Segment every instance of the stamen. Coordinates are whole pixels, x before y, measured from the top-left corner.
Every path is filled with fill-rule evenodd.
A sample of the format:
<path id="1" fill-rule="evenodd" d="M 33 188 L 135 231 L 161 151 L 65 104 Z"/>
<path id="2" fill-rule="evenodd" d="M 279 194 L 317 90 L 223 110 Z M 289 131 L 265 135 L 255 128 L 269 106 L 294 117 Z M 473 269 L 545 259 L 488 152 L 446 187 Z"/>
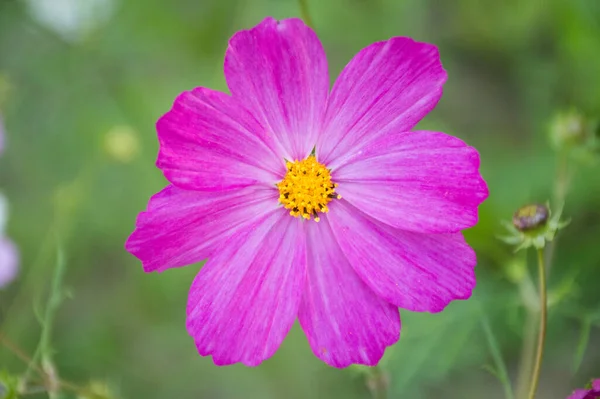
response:
<path id="1" fill-rule="evenodd" d="M 282 181 L 277 184 L 280 194 L 279 201 L 285 208 L 290 210 L 290 215 L 308 220 L 312 217 L 317 223 L 320 219 L 319 212 L 326 213 L 330 210 L 326 205 L 333 199 L 339 199 L 342 197 L 335 192 L 336 185 L 331 180 L 331 175 L 329 170 L 322 164 L 317 161 L 314 155 L 310 155 L 309 157 L 301 161 L 287 162 L 286 165 L 287 172 Z"/>

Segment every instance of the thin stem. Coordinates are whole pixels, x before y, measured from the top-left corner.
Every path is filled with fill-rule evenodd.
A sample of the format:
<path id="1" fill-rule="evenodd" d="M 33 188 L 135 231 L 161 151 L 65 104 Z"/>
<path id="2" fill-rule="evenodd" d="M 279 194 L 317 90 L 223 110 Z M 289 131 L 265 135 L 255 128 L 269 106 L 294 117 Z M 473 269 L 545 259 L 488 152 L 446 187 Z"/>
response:
<path id="1" fill-rule="evenodd" d="M 37 389 L 43 389 L 43 391 L 47 391 L 48 377 L 45 370 L 38 366 L 34 360 L 30 357 L 21 349 L 4 335 L 0 332 L 0 343 L 26 364 L 31 365 L 32 369 L 37 372 L 42 380 L 41 383 L 45 386 L 36 388 L 33 391 L 30 387 L 26 393 L 27 394 L 33 393 Z M 58 384 L 62 387 L 73 392 L 80 393 L 84 393 L 88 392 L 87 390 L 67 381 L 59 380 Z M 32 377 L 28 379 L 32 382 Z"/>
<path id="2" fill-rule="evenodd" d="M 59 248 L 57 255 L 57 261 L 51 287 L 50 296 L 48 300 L 46 311 L 43 322 L 42 333 L 40 340 L 40 346 L 43 352 L 42 355 L 46 357 L 50 357 L 52 352 L 51 345 L 51 336 L 52 328 L 56 312 L 59 308 L 64 296 L 62 284 L 66 270 L 66 265 L 62 251 Z"/>
<path id="3" fill-rule="evenodd" d="M 1 344 L 8 349 L 17 357 L 27 364 L 31 364 L 32 360 L 27 354 L 0 332 L 0 344 Z M 44 371 L 33 363 L 32 368 L 35 370 L 42 376 L 44 376 Z"/>
<path id="4" fill-rule="evenodd" d="M 580 336 L 577 347 L 576 354 L 574 360 L 573 369 L 572 374 L 576 374 L 581 364 L 585 354 L 585 352 L 589 342 L 589 338 L 592 326 L 592 322 L 589 316 L 584 316 L 581 327 Z"/>
<path id="5" fill-rule="evenodd" d="M 55 315 L 62 301 L 64 294 L 62 285 L 66 269 L 63 252 L 59 249 L 57 256 L 57 261 L 53 277 L 50 293 L 42 323 L 42 330 L 39 343 L 29 364 L 23 376 L 23 381 L 27 381 L 30 377 L 31 371 L 37 367 L 38 362 L 41 357 L 43 369 L 48 381 L 48 391 L 52 393 L 58 390 L 59 385 L 57 373 L 52 363 L 51 333 Z"/>
<path id="6" fill-rule="evenodd" d="M 540 323 L 538 335 L 537 348 L 534 367 L 532 375 L 531 384 L 529 394 L 529 399 L 534 399 L 537 391 L 543 357 L 545 339 L 546 335 L 547 317 L 547 300 L 546 277 L 546 270 L 544 262 L 544 256 L 543 249 L 538 249 L 537 253 L 538 257 L 539 288 L 540 304 Z"/>
<path id="7" fill-rule="evenodd" d="M 48 377 L 48 394 L 51 399 L 57 398 L 60 389 L 60 385 L 58 373 L 52 359 L 53 355 L 53 351 L 51 341 L 52 328 L 56 314 L 64 297 L 64 294 L 62 285 L 66 269 L 66 265 L 64 260 L 64 256 L 60 248 L 57 254 L 57 263 L 52 283 L 50 295 L 42 328 L 42 332 L 39 345 L 41 350 L 42 362 L 42 367 Z"/>
<path id="8" fill-rule="evenodd" d="M 533 360 L 535 353 L 535 338 L 536 327 L 539 316 L 538 312 L 533 310 L 529 307 L 526 307 L 526 314 L 524 327 L 523 342 L 521 352 L 517 382 L 517 398 L 525 399 L 528 391 L 528 385 L 531 378 L 531 373 L 533 365 Z"/>
<path id="9" fill-rule="evenodd" d="M 388 395 L 389 378 L 386 372 L 379 366 L 370 367 L 370 371 L 367 375 L 367 386 L 369 389 L 373 398 L 374 399 L 387 399 Z"/>
<path id="10" fill-rule="evenodd" d="M 511 384 L 506 365 L 502 357 L 497 339 L 494 335 L 486 316 L 482 316 L 482 325 L 495 366 L 494 373 L 498 378 L 502 384 L 505 392 L 505 399 L 514 399 L 514 393 Z"/>
<path id="11" fill-rule="evenodd" d="M 302 18 L 307 25 L 313 29 L 314 29 L 314 25 L 311 18 L 309 10 L 308 1 L 306 0 L 298 0 L 299 2 L 300 10 Z"/>
<path id="12" fill-rule="evenodd" d="M 517 398 L 524 398 L 527 391 L 527 383 L 530 379 L 532 362 L 534 355 L 535 326 L 538 316 L 538 312 L 533 310 L 529 306 L 525 306 L 527 313 L 523 334 L 524 338 L 524 342 L 520 356 L 519 375 L 517 385 Z M 556 171 L 554 179 L 552 202 L 554 210 L 564 205 L 568 193 L 571 180 L 573 174 L 569 167 L 569 161 L 568 154 L 564 151 L 560 151 L 557 155 L 557 161 Z M 545 261 L 546 274 L 549 276 L 553 262 L 558 237 L 555 237 L 552 241 L 548 242 L 544 250 L 546 262 Z"/>
<path id="13" fill-rule="evenodd" d="M 523 328 L 523 337 L 517 382 L 517 398 L 522 399 L 527 398 L 535 354 L 537 325 L 539 324 L 539 310 L 538 299 L 539 297 L 538 290 L 531 278 L 529 273 L 527 272 L 519 285 L 519 293 L 526 312 Z"/>
<path id="14" fill-rule="evenodd" d="M 553 190 L 553 208 L 556 209 L 563 206 L 568 192 L 571 179 L 571 173 L 569 170 L 568 154 L 562 151 L 558 154 L 557 163 L 557 168 Z M 552 266 L 555 248 L 557 239 L 555 238 L 549 242 L 545 249 L 546 268 L 548 273 L 548 275 Z"/>

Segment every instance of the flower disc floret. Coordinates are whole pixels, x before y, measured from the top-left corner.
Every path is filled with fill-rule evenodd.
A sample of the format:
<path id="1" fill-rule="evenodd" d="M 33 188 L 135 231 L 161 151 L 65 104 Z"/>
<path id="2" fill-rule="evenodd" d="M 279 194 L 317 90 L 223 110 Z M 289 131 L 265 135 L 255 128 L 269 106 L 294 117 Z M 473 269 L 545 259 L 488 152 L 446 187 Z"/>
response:
<path id="1" fill-rule="evenodd" d="M 286 167 L 287 171 L 282 181 L 277 184 L 280 194 L 279 201 L 285 208 L 290 210 L 290 215 L 310 220 L 312 216 L 316 222 L 320 222 L 319 213 L 326 213 L 330 210 L 326 205 L 333 199 L 339 199 L 342 197 L 334 192 L 337 185 L 332 182 L 330 171 L 322 164 L 317 161 L 312 155 L 302 161 L 286 162 Z"/>

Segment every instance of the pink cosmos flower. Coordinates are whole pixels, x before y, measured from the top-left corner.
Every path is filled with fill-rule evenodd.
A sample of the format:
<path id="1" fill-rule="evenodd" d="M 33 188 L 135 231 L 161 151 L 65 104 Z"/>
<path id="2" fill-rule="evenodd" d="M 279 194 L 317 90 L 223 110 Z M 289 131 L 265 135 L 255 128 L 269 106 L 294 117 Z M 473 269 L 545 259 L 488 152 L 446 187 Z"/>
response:
<path id="1" fill-rule="evenodd" d="M 578 389 L 573 392 L 567 399 L 595 399 L 600 398 L 600 379 L 592 380 L 591 389 Z"/>
<path id="2" fill-rule="evenodd" d="M 274 354 L 297 317 L 316 356 L 332 366 L 344 367 L 354 363 L 375 365 L 388 347 L 399 339 L 400 325 L 398 307 L 414 311 L 439 312 L 453 300 L 469 298 L 475 284 L 475 255 L 459 232 L 477 223 L 477 207 L 489 193 L 478 171 L 479 153 L 455 137 L 433 131 L 410 131 L 439 101 L 446 76 L 436 47 L 401 37 L 375 43 L 359 52 L 345 68 L 330 92 L 327 62 L 323 47 L 314 32 L 299 19 L 275 20 L 269 17 L 252 29 L 234 34 L 225 55 L 224 71 L 231 96 L 202 87 L 178 95 L 171 110 L 156 123 L 160 147 L 157 164 L 171 184 L 151 198 L 147 210 L 141 213 L 125 248 L 141 260 L 145 271 L 162 271 L 208 259 L 192 284 L 187 307 L 187 328 L 202 356 L 211 355 L 218 366 L 240 362 L 253 367 Z"/>

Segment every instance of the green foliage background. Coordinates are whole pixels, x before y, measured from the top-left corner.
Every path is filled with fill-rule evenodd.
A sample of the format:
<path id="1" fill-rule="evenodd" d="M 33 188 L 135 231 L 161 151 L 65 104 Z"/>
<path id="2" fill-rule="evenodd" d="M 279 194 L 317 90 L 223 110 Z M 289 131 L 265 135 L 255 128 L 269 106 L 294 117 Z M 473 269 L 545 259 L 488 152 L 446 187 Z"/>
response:
<path id="1" fill-rule="evenodd" d="M 9 235 L 19 244 L 23 267 L 17 282 L 0 293 L 0 331 L 31 355 L 41 332 L 36 312 L 45 304 L 58 241 L 64 251 L 67 265 L 66 283 L 72 296 L 59 310 L 54 328 L 55 361 L 63 378 L 84 383 L 90 379 L 108 382 L 122 398 L 367 398 L 369 394 L 361 372 L 328 368 L 314 357 L 297 324 L 275 356 L 256 369 L 239 366 L 216 368 L 210 358 L 200 358 L 185 330 L 185 305 L 188 288 L 200 264 L 158 274 L 144 274 L 138 261 L 122 248 L 149 196 L 166 185 L 161 173 L 154 166 L 157 150 L 154 122 L 167 110 L 178 93 L 200 85 L 226 91 L 221 65 L 228 38 L 237 30 L 250 28 L 267 15 L 283 18 L 301 15 L 297 2 L 289 0 L 123 0 L 114 2 L 110 14 L 97 10 L 89 14 L 86 27 L 67 36 L 32 16 L 32 1 L 0 0 L 0 73 L 10 88 L 1 109 L 7 129 L 7 150 L 0 160 L 1 187 L 11 203 Z M 503 398 L 501 383 L 485 367 L 494 364 L 481 321 L 488 320 L 507 363 L 510 376 L 515 378 L 526 315 L 516 286 L 506 275 L 507 266 L 525 259 L 495 238 L 503 232 L 499 223 L 525 202 L 544 202 L 551 197 L 558 162 L 547 137 L 549 123 L 556 112 L 573 106 L 594 117 L 600 116 L 600 1 L 594 0 L 343 0 L 313 1 L 308 2 L 316 29 L 327 51 L 332 80 L 355 53 L 372 42 L 405 35 L 437 44 L 449 78 L 442 101 L 420 126 L 452 133 L 479 149 L 482 161 L 481 170 L 490 187 L 490 197 L 481 208 L 479 225 L 466 233 L 478 254 L 478 286 L 471 300 L 453 303 L 441 315 L 402 313 L 403 327 L 401 341 L 385 355 L 383 366 L 391 377 L 390 398 Z M 573 222 L 560 235 L 549 285 L 555 302 L 551 308 L 548 342 L 539 398 L 564 398 L 575 387 L 600 374 L 600 184 L 598 165 L 577 166 L 564 212 Z M 106 133 L 117 126 L 132 128 L 140 148 L 130 162 L 119 162 L 105 152 Z M 0 347 L 0 367 L 19 373 L 27 365 Z"/>

